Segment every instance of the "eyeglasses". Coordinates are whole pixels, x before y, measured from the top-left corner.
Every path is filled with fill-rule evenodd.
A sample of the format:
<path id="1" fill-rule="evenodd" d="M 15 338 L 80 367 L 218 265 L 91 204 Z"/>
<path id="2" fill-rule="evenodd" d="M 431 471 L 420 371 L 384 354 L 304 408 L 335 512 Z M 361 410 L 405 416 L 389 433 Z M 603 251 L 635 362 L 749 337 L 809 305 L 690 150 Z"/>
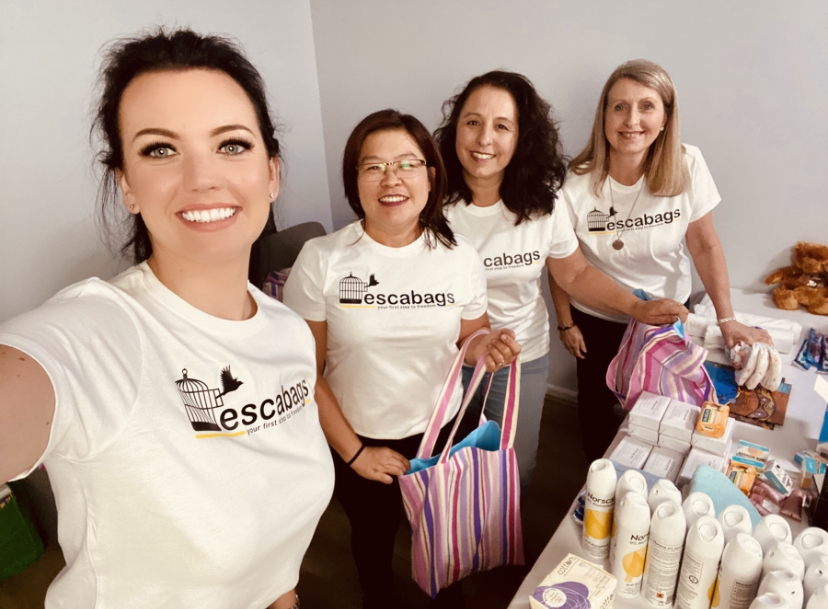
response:
<path id="1" fill-rule="evenodd" d="M 388 169 L 393 169 L 395 174 L 401 178 L 409 178 L 414 177 L 419 169 L 426 166 L 427 161 L 419 159 L 402 159 L 397 161 L 380 163 L 374 162 L 364 163 L 357 166 L 357 170 L 360 177 L 367 180 L 381 180 L 387 173 Z"/>

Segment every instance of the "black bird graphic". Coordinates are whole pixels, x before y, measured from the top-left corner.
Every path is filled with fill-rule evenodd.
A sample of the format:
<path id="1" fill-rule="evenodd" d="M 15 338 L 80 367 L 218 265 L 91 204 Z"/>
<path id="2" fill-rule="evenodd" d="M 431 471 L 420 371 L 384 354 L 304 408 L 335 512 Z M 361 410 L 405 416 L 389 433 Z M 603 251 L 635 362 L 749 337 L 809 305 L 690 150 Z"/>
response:
<path id="1" fill-rule="evenodd" d="M 375 274 L 371 274 L 369 277 L 369 281 L 367 285 L 367 287 L 378 285 L 379 283 L 375 278 Z"/>
<path id="2" fill-rule="evenodd" d="M 223 391 L 218 396 L 222 396 L 239 388 L 244 382 L 233 377 L 230 370 L 230 365 L 222 369 L 220 377 Z"/>

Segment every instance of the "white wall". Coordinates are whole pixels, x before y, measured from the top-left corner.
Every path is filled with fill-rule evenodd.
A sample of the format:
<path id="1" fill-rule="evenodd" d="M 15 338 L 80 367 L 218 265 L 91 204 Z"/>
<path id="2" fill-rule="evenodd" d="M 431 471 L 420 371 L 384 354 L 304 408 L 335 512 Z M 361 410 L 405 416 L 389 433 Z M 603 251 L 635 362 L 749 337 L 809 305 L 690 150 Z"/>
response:
<path id="1" fill-rule="evenodd" d="M 790 247 L 799 239 L 828 242 L 828 14 L 828 3 L 818 0 L 783 3 L 767 0 L 670 2 L 646 0 L 588 2 L 537 0 L 430 0 L 378 4 L 373 0 L 311 0 L 334 225 L 341 226 L 353 218 L 342 193 L 339 163 L 346 138 L 354 125 L 370 112 L 392 106 L 419 116 L 430 129 L 439 125 L 441 103 L 475 75 L 500 67 L 525 73 L 555 108 L 567 153 L 576 154 L 585 143 L 601 87 L 613 68 L 627 59 L 645 57 L 667 68 L 678 87 L 684 140 L 701 147 L 724 200 L 715 214 L 717 228 L 723 241 L 733 286 L 759 289 L 767 271 L 787 263 Z M 575 386 L 573 361 L 559 344 L 554 331 L 549 382 L 570 392 Z"/>
<path id="2" fill-rule="evenodd" d="M 315 219 L 332 228 L 327 182 L 309 0 L 230 2 L 219 0 L 87 0 L 83 2 L 3 0 L 0 4 L 0 322 L 38 304 L 68 284 L 91 275 L 109 277 L 125 265 L 98 238 L 94 218 L 97 177 L 91 168 L 93 156 L 88 137 L 93 102 L 92 92 L 102 45 L 113 38 L 156 25 L 189 26 L 198 31 L 228 34 L 240 40 L 252 62 L 259 68 L 268 87 L 273 110 L 282 125 L 286 162 L 282 192 L 277 203 L 277 218 L 282 226 Z"/>

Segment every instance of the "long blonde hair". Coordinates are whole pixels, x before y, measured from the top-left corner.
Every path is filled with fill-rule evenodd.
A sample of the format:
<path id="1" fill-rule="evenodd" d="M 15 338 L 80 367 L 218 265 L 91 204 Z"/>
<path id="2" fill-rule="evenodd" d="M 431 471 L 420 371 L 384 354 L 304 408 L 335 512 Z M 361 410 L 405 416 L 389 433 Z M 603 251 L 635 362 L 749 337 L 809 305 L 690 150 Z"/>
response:
<path id="1" fill-rule="evenodd" d="M 685 191 L 690 186 L 690 175 L 684 159 L 684 148 L 681 142 L 677 94 L 671 78 L 663 68 L 648 60 L 639 59 L 626 62 L 615 69 L 604 86 L 597 107 L 591 137 L 585 149 L 570 162 L 570 170 L 577 175 L 592 174 L 591 187 L 598 198 L 609 171 L 609 144 L 605 135 L 604 123 L 609 91 L 619 79 L 628 78 L 659 93 L 663 103 L 667 120 L 665 126 L 649 149 L 644 164 L 644 171 L 649 192 L 656 196 L 675 196 Z"/>

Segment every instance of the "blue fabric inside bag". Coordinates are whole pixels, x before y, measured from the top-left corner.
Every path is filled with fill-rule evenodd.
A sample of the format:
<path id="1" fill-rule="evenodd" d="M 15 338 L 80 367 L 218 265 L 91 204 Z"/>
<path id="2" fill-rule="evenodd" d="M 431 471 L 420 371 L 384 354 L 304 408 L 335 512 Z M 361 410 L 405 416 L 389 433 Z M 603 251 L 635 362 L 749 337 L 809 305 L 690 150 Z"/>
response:
<path id="1" fill-rule="evenodd" d="M 489 420 L 470 433 L 462 440 L 454 445 L 450 450 L 449 456 L 453 455 L 459 450 L 466 447 L 474 447 L 488 451 L 497 451 L 500 447 L 501 431 L 499 425 L 494 421 Z M 440 457 L 439 453 L 427 459 L 410 459 L 410 468 L 405 474 L 410 474 L 423 470 L 436 464 Z"/>
<path id="2" fill-rule="evenodd" d="M 676 331 L 680 337 L 686 340 L 686 335 L 685 330 L 683 324 L 679 318 L 672 326 Z M 633 295 L 644 301 L 651 301 L 652 297 L 648 293 L 643 290 L 639 288 L 633 291 Z"/>

